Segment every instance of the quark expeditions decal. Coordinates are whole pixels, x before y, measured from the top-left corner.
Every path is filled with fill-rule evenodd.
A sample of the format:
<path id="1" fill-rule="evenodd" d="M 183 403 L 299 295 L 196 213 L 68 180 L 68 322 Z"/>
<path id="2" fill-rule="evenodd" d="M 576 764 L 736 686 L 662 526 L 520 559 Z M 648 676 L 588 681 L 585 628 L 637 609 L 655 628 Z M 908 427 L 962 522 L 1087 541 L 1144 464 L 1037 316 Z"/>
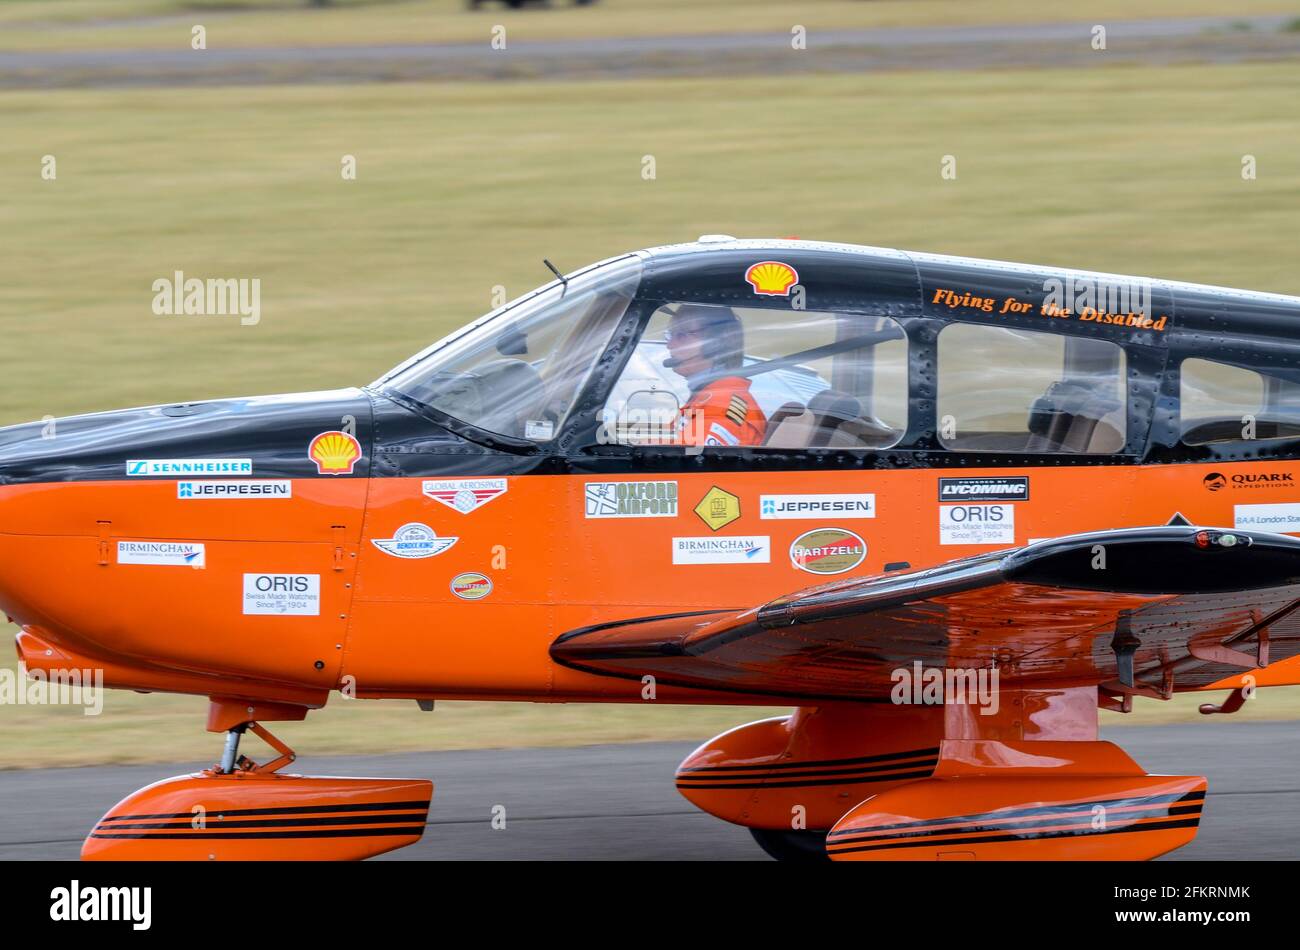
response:
<path id="1" fill-rule="evenodd" d="M 625 482 L 586 482 L 585 487 L 585 518 L 632 518 L 675 517 L 678 513 L 678 486 L 676 481 L 631 481 Z"/>
<path id="2" fill-rule="evenodd" d="M 424 495 L 462 514 L 468 514 L 506 492 L 508 487 L 507 478 L 468 478 L 456 479 L 424 480 L 422 486 L 422 491 Z"/>
<path id="3" fill-rule="evenodd" d="M 1208 491 L 1217 492 L 1226 489 L 1237 491 L 1245 490 L 1262 491 L 1285 489 L 1295 489 L 1297 485 L 1293 473 L 1276 471 L 1266 472 L 1234 473 L 1228 476 L 1216 471 L 1205 475 L 1202 480 L 1203 485 Z"/>
<path id="4" fill-rule="evenodd" d="M 384 539 L 372 539 L 372 545 L 390 556 L 409 559 L 423 559 L 441 554 L 457 543 L 458 537 L 438 537 L 432 529 L 421 523 L 408 523 L 397 529 L 392 538 Z"/>
<path id="5" fill-rule="evenodd" d="M 792 542 L 789 551 L 792 566 L 808 573 L 827 575 L 844 573 L 860 565 L 867 556 L 867 543 L 854 532 L 839 528 L 818 528 L 801 535 Z"/>
<path id="6" fill-rule="evenodd" d="M 195 568 L 205 568 L 205 545 L 201 543 L 158 541 L 118 541 L 117 546 L 117 560 L 118 564 L 169 566 L 183 566 Z"/>
<path id="7" fill-rule="evenodd" d="M 291 615 L 318 616 L 320 612 L 320 575 L 314 574 L 244 573 L 243 578 L 243 614 L 248 615 Z"/>
<path id="8" fill-rule="evenodd" d="M 493 586 L 492 581 L 483 574 L 475 572 L 467 572 L 455 576 L 450 583 L 450 590 L 457 597 L 466 600 L 477 600 L 485 598 L 492 592 Z"/>
<path id="9" fill-rule="evenodd" d="M 318 434 L 312 439 L 308 449 L 308 456 L 315 463 L 319 474 L 330 475 L 343 475 L 352 474 L 355 464 L 362 458 L 362 451 L 359 443 L 355 437 L 343 431 L 332 430 Z"/>
<path id="10" fill-rule="evenodd" d="M 203 477 L 227 475 L 244 475 L 251 474 L 253 468 L 251 459 L 148 459 L 128 460 L 125 464 L 125 474 L 130 477 L 140 476 L 167 477 L 185 476 L 192 477 Z"/>
<path id="11" fill-rule="evenodd" d="M 799 282 L 798 272 L 791 266 L 783 262 L 767 260 L 753 264 L 746 270 L 745 279 L 752 287 L 754 294 L 768 296 L 789 296 L 791 288 Z"/>

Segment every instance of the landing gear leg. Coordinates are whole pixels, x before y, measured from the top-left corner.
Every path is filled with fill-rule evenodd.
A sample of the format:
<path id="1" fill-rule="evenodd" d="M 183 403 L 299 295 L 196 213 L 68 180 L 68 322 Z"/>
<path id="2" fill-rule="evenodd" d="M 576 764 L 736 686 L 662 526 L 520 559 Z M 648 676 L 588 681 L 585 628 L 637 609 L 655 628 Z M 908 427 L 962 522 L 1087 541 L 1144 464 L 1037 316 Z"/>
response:
<path id="1" fill-rule="evenodd" d="M 236 770 L 269 774 L 296 760 L 296 753 L 263 726 L 256 722 L 247 722 L 239 725 L 227 731 L 222 758 L 215 770 L 217 774 L 233 774 Z M 253 732 L 279 753 L 279 757 L 263 765 L 259 765 L 247 756 L 238 754 L 240 740 L 245 730 Z"/>
<path id="2" fill-rule="evenodd" d="M 233 772 L 236 764 L 240 740 L 245 727 L 241 725 L 226 732 L 225 746 L 218 770 L 222 773 L 228 774 Z"/>

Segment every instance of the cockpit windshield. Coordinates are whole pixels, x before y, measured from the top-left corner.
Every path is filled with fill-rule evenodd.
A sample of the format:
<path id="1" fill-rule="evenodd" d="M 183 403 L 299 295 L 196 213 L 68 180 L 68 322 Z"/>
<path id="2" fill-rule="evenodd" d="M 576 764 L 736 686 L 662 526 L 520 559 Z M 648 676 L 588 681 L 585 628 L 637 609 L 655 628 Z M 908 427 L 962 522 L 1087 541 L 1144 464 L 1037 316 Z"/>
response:
<path id="1" fill-rule="evenodd" d="M 403 397 L 484 430 L 514 438 L 543 442 L 554 438 L 637 290 L 642 267 L 639 257 L 627 256 L 594 266 L 521 297 L 423 351 L 376 382 L 374 387 L 394 391 Z"/>

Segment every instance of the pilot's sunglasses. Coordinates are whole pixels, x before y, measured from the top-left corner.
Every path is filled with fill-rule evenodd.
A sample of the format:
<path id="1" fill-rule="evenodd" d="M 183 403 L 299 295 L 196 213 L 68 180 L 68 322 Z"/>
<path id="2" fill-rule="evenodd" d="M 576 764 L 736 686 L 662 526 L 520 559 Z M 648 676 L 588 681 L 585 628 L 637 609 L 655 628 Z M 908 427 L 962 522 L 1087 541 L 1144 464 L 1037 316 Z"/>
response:
<path id="1" fill-rule="evenodd" d="M 682 339 L 690 337 L 697 337 L 703 335 L 705 329 L 699 326 L 687 325 L 676 329 L 670 328 L 665 331 L 664 338 L 666 342 L 670 342 L 676 339 Z"/>

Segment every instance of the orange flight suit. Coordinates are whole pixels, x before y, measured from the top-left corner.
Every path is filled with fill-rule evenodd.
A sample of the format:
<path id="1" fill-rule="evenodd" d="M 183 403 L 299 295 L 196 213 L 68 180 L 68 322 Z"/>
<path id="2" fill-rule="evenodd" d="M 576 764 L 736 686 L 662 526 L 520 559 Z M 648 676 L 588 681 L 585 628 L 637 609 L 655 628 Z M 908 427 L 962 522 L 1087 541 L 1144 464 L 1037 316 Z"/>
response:
<path id="1" fill-rule="evenodd" d="M 762 444 L 766 430 L 766 418 L 749 391 L 752 380 L 741 377 L 722 377 L 707 384 L 692 394 L 681 410 L 677 423 L 676 444 L 700 446 L 757 446 Z"/>

